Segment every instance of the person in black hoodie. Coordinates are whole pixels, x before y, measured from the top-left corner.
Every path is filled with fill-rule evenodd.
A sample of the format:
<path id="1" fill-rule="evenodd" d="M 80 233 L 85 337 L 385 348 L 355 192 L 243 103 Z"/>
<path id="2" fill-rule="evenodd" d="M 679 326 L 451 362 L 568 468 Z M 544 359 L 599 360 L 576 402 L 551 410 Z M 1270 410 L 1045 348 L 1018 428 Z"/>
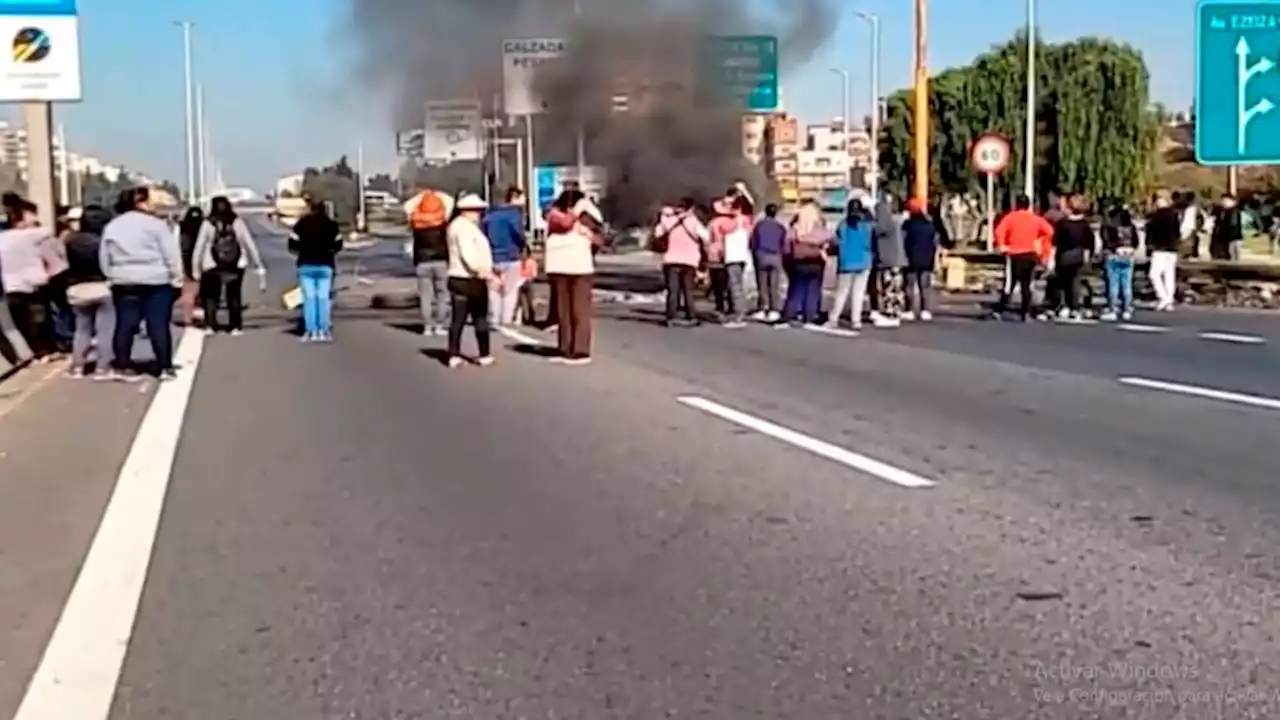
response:
<path id="1" fill-rule="evenodd" d="M 341 251 L 343 244 L 340 227 L 327 213 L 324 203 L 313 202 L 308 213 L 295 224 L 288 242 L 289 250 L 297 257 L 297 270 L 303 301 L 303 342 L 326 342 L 332 340 L 331 298 L 337 253 Z"/>
<path id="2" fill-rule="evenodd" d="M 108 379 L 113 358 L 112 339 L 115 327 L 114 303 L 99 258 L 103 230 L 112 218 L 111 212 L 104 207 L 92 205 L 84 208 L 79 219 L 79 230 L 72 233 L 65 239 L 68 265 L 66 296 L 74 316 L 74 332 L 69 376 L 78 378 L 85 377 L 91 349 L 96 348 L 94 379 Z"/>
<path id="3" fill-rule="evenodd" d="M 1089 219 L 1084 215 L 1089 206 L 1083 196 L 1074 195 L 1065 204 L 1066 215 L 1055 224 L 1053 236 L 1054 260 L 1054 281 L 1061 297 L 1061 305 L 1057 310 L 1058 318 L 1067 321 L 1077 321 L 1081 319 L 1078 296 L 1080 274 L 1094 246 L 1094 234 Z"/>

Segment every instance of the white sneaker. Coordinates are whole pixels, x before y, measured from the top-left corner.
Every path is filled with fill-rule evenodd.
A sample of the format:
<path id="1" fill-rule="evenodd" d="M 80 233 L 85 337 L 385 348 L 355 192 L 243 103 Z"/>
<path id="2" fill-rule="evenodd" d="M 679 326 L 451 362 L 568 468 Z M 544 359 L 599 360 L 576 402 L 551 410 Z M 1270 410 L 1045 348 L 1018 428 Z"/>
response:
<path id="1" fill-rule="evenodd" d="M 1127 311 L 1122 314 L 1122 319 L 1126 322 L 1133 320 L 1133 314 L 1134 313 Z"/>
<path id="2" fill-rule="evenodd" d="M 244 331 L 239 329 L 235 329 L 230 332 L 231 337 L 238 337 L 244 335 Z"/>
<path id="3" fill-rule="evenodd" d="M 762 322 L 766 321 L 768 317 L 769 313 L 765 311 L 757 311 L 750 316 L 753 321 Z"/>
<path id="4" fill-rule="evenodd" d="M 911 322 L 916 320 L 916 316 L 914 312 L 910 311 L 902 312 L 901 320 L 905 322 Z"/>
<path id="5" fill-rule="evenodd" d="M 437 326 L 425 326 L 420 334 L 424 337 L 432 337 L 437 335 Z"/>
<path id="6" fill-rule="evenodd" d="M 459 368 L 463 366 L 463 359 L 459 357 L 455 356 L 449 358 L 448 363 L 448 367 L 452 369 Z"/>
<path id="7" fill-rule="evenodd" d="M 476 364 L 482 367 L 488 367 L 493 365 L 497 360 L 492 356 L 485 356 L 477 359 Z"/>
<path id="8" fill-rule="evenodd" d="M 1067 320 L 1071 319 L 1071 312 L 1066 308 L 1061 308 L 1056 315 L 1059 320 Z"/>
<path id="9" fill-rule="evenodd" d="M 931 322 L 933 319 L 933 314 L 927 310 L 923 310 L 919 315 L 919 319 L 924 322 Z"/>
<path id="10" fill-rule="evenodd" d="M 766 321 L 771 323 L 775 323 L 780 321 L 782 316 L 780 312 L 776 311 L 770 311 L 766 313 Z"/>
<path id="11" fill-rule="evenodd" d="M 1100 319 L 1105 322 L 1116 322 L 1118 315 L 1113 311 L 1108 310 L 1102 313 Z"/>
<path id="12" fill-rule="evenodd" d="M 897 328 L 902 324 L 900 319 L 884 317 L 882 314 L 877 317 L 873 318 L 873 325 L 878 328 Z"/>

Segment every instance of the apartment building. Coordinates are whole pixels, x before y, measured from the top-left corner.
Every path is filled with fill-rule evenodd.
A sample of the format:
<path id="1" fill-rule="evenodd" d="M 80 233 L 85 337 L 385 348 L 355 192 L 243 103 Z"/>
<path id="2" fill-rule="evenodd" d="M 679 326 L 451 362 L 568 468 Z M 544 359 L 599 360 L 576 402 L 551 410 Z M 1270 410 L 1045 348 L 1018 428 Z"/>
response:
<path id="1" fill-rule="evenodd" d="M 6 122 L 0 122 L 0 162 L 16 167 L 22 177 L 25 177 L 29 167 L 29 160 L 26 129 L 19 127 L 15 127 Z M 111 182 L 116 182 L 126 172 L 122 167 L 105 163 L 93 156 L 78 153 L 68 150 L 65 156 L 67 165 L 67 169 L 70 173 L 101 175 Z M 63 155 L 59 139 L 55 136 L 53 140 L 54 161 L 54 172 L 59 175 L 62 171 Z M 151 183 L 151 179 L 134 175 L 137 181 L 143 183 Z"/>

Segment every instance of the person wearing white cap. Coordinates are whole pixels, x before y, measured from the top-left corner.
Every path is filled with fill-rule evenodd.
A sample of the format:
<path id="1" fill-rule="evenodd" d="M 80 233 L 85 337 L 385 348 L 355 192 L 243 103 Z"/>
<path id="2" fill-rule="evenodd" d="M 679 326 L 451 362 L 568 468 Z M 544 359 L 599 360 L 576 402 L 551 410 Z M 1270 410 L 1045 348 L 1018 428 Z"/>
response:
<path id="1" fill-rule="evenodd" d="M 469 192 L 458 199 L 454 218 L 448 225 L 446 234 L 448 254 L 447 285 L 451 300 L 451 313 L 447 344 L 449 368 L 462 367 L 461 342 L 466 322 L 469 317 L 473 323 L 478 352 L 477 364 L 485 367 L 494 363 L 490 345 L 489 298 L 490 286 L 497 281 L 489 240 L 480 227 L 480 218 L 488 206 L 483 199 Z"/>
<path id="2" fill-rule="evenodd" d="M 551 319 L 558 324 L 558 356 L 556 361 L 574 365 L 588 364 L 591 360 L 592 342 L 592 296 L 594 273 L 594 250 L 599 244 L 604 223 L 600 210 L 579 190 L 565 190 L 554 203 L 547 216 L 548 234 L 545 243 L 545 267 L 556 301 L 557 317 Z"/>

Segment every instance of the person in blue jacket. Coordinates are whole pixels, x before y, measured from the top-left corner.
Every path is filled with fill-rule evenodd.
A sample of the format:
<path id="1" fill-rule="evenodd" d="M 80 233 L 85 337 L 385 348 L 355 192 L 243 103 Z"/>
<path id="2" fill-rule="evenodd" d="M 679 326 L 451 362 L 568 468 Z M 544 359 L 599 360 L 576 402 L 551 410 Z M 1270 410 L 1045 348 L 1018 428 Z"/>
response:
<path id="1" fill-rule="evenodd" d="M 903 242 L 907 258 L 907 307 L 902 319 L 909 321 L 917 318 L 926 322 L 932 320 L 931 305 L 932 286 L 939 247 L 939 240 L 936 224 L 926 213 L 924 204 L 914 197 L 908 204 L 908 218 L 902 225 Z"/>
<path id="2" fill-rule="evenodd" d="M 860 200 L 855 198 L 848 203 L 846 216 L 836 230 L 835 250 L 837 270 L 837 288 L 833 307 L 827 322 L 827 328 L 837 329 L 846 303 L 851 300 L 851 325 L 855 330 L 861 328 L 863 307 L 873 263 L 872 244 L 874 222 Z"/>
<path id="3" fill-rule="evenodd" d="M 480 225 L 490 244 L 496 281 L 489 286 L 489 303 L 490 323 L 494 326 L 514 326 L 520 295 L 520 289 L 525 280 L 519 268 L 525 253 L 526 241 L 524 230 L 524 191 L 517 187 L 511 187 L 506 191 L 504 204 L 492 208 L 485 213 Z"/>

